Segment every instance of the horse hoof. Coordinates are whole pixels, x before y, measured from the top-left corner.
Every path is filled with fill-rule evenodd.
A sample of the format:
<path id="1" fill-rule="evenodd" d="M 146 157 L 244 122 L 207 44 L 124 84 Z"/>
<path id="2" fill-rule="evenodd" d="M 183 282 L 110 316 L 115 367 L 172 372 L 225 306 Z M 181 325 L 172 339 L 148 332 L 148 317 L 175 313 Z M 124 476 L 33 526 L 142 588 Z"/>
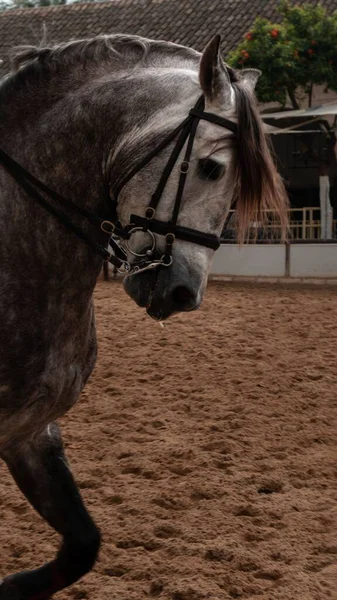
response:
<path id="1" fill-rule="evenodd" d="M 4 580 L 0 580 L 0 600 L 22 600 L 22 596 L 17 588 L 14 584 L 9 581 Z"/>

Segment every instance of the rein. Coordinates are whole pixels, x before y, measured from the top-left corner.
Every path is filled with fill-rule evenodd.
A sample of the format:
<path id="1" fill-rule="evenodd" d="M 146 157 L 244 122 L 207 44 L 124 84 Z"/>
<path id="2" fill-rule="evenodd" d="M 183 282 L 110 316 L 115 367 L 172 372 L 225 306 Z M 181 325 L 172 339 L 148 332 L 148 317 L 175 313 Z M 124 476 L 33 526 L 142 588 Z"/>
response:
<path id="1" fill-rule="evenodd" d="M 123 187 L 160 152 L 178 137 L 160 178 L 144 217 L 132 214 L 128 225 L 123 227 L 118 223 L 114 223 L 84 209 L 51 189 L 19 164 L 0 148 L 0 163 L 27 194 L 77 236 L 105 261 L 114 265 L 122 273 L 131 275 L 161 266 L 170 266 L 172 262 L 172 248 L 175 238 L 217 250 L 221 242 L 218 236 L 177 224 L 193 146 L 199 120 L 205 120 L 237 133 L 237 124 L 229 120 L 204 111 L 204 96 L 201 96 L 184 121 L 157 146 L 140 161 L 121 182 L 115 192 L 116 201 Z M 186 142 L 187 146 L 183 160 L 180 165 L 180 175 L 171 219 L 166 222 L 155 219 L 157 208 L 168 180 Z M 51 205 L 39 192 L 79 214 L 108 235 L 108 245 L 112 248 L 113 252 L 91 239 L 60 210 Z M 151 245 L 143 254 L 132 251 L 128 244 L 129 237 L 138 230 L 149 234 Z M 159 260 L 153 260 L 156 243 L 154 233 L 165 236 L 166 246 L 164 254 Z M 141 260 L 131 265 L 128 261 L 126 250 Z M 125 248 L 115 241 L 116 236 L 124 241 Z"/>

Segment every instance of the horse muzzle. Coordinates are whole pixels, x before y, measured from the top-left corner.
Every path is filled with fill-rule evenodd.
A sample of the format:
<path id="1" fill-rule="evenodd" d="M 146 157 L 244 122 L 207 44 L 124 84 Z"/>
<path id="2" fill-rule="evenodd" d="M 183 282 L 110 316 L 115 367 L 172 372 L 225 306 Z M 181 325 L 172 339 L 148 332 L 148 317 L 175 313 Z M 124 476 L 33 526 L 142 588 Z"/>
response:
<path id="1" fill-rule="evenodd" d="M 180 264 L 174 263 L 167 267 L 160 266 L 156 269 L 152 270 L 145 270 L 126 277 L 124 280 L 124 287 L 129 296 L 141 307 L 146 308 L 147 314 L 156 320 L 164 320 L 176 313 L 196 310 L 200 306 L 202 298 L 200 277 L 191 273 L 187 266 Z"/>

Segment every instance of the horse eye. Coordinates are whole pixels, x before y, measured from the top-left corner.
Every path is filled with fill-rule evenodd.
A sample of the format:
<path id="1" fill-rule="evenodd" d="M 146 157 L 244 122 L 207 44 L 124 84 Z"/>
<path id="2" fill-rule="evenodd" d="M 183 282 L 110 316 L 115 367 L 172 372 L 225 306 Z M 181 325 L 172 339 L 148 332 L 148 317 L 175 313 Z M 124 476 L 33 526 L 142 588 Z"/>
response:
<path id="1" fill-rule="evenodd" d="M 219 180 L 223 174 L 224 170 L 224 166 L 211 159 L 208 158 L 204 159 L 200 159 L 198 162 L 198 174 L 201 179 Z"/>

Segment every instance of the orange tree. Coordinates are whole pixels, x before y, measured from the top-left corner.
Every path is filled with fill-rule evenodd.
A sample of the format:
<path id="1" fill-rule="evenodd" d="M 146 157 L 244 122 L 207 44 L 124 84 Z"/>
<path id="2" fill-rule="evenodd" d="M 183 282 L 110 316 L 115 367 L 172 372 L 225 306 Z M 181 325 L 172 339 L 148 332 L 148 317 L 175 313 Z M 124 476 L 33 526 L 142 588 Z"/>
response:
<path id="1" fill-rule="evenodd" d="M 256 19 L 251 29 L 240 44 L 228 57 L 228 63 L 235 68 L 259 68 L 262 72 L 256 90 L 258 98 L 261 102 L 271 102 L 276 101 L 283 105 L 290 99 L 293 108 L 299 108 L 306 98 L 307 104 L 311 106 L 313 85 L 324 85 L 326 90 L 337 90 L 337 12 L 329 16 L 321 5 L 314 6 L 309 4 L 291 6 L 287 0 L 283 0 L 278 8 L 283 20 L 279 24 L 275 24 L 265 19 L 260 18 Z"/>

